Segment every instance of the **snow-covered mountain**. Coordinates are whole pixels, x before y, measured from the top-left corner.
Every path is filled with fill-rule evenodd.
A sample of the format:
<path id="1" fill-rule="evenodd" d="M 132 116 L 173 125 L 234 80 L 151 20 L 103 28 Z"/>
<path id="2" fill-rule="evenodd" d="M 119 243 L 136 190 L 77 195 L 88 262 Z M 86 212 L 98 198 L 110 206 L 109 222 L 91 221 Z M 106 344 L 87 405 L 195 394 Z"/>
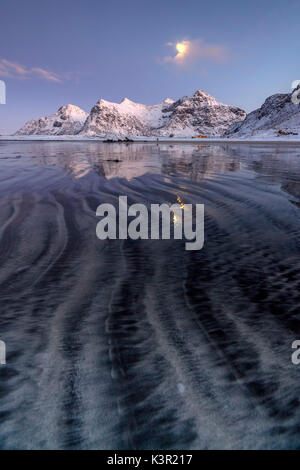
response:
<path id="1" fill-rule="evenodd" d="M 35 134 L 42 135 L 73 135 L 78 134 L 87 118 L 88 114 L 80 108 L 69 103 L 67 106 L 61 106 L 55 114 L 34 120 L 27 122 L 22 128 L 17 131 L 15 135 L 31 135 Z"/>
<path id="2" fill-rule="evenodd" d="M 165 121 L 168 117 L 168 107 L 174 102 L 169 98 L 159 104 L 150 106 L 134 102 L 124 97 L 120 104 L 107 101 L 103 99 L 99 100 L 92 109 L 82 129 L 81 134 L 88 135 L 100 135 L 104 136 L 108 135 L 125 136 L 131 137 L 136 136 L 148 136 L 153 135 L 153 130 L 164 126 Z"/>
<path id="3" fill-rule="evenodd" d="M 178 137 L 188 137 L 199 134 L 211 136 L 222 136 L 231 124 L 242 121 L 246 117 L 246 113 L 240 108 L 223 104 L 210 95 L 201 90 L 197 90 L 192 96 L 186 96 L 169 105 L 168 110 L 169 115 L 165 122 L 164 128 L 158 129 L 159 135 L 167 136 L 171 134 Z"/>
<path id="4" fill-rule="evenodd" d="M 294 104 L 292 100 L 292 93 L 287 94 L 276 94 L 268 97 L 262 106 L 258 109 L 248 114 L 245 120 L 239 123 L 234 124 L 227 129 L 226 135 L 233 137 L 260 136 L 273 136 L 277 134 L 278 130 L 282 130 L 285 132 L 300 132 L 300 104 Z M 298 88 L 300 91 L 300 84 Z"/>
<path id="5" fill-rule="evenodd" d="M 176 101 L 167 99 L 156 105 L 151 106 L 133 102 L 126 98 L 119 103 L 114 103 L 101 99 L 93 107 L 89 115 L 79 108 L 71 105 L 61 107 L 55 114 L 26 123 L 15 135 L 22 135 L 42 134 L 47 135 L 73 135 L 77 134 L 91 136 L 114 137 L 158 136 L 191 137 L 200 134 L 211 136 L 222 136 L 230 125 L 244 119 L 246 115 L 244 111 L 236 107 L 226 105 L 219 102 L 204 91 L 198 90 L 191 96 L 186 96 Z"/>
<path id="6" fill-rule="evenodd" d="M 176 101 L 168 99 L 159 104 L 151 106 L 132 102 L 126 98 L 120 103 L 113 103 L 100 99 L 92 109 L 89 116 L 84 125 L 80 134 L 105 136 L 112 135 L 132 137 L 137 136 L 160 136 L 189 137 L 201 134 L 212 136 L 223 135 L 230 125 L 245 118 L 246 113 L 239 108 L 222 104 L 204 91 L 198 90 L 191 96 L 186 96 Z"/>

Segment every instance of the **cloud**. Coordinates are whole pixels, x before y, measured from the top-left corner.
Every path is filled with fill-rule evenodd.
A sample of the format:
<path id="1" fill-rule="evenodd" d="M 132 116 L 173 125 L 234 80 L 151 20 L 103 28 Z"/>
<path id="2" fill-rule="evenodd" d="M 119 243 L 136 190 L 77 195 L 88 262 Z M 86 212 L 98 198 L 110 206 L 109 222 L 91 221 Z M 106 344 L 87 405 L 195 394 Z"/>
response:
<path id="1" fill-rule="evenodd" d="M 203 39 L 199 38 L 200 39 L 187 40 L 176 43 L 167 42 L 166 45 L 175 48 L 176 54 L 172 56 L 167 56 L 163 58 L 163 63 L 171 63 L 175 64 L 179 66 L 185 66 L 194 63 L 202 61 L 203 62 L 208 60 L 213 61 L 219 63 L 223 63 L 227 61 L 229 57 L 229 52 L 227 47 L 223 45 L 219 44 L 212 44 L 206 43 Z"/>
<path id="2" fill-rule="evenodd" d="M 36 67 L 32 68 L 28 68 L 18 63 L 9 61 L 5 59 L 0 59 L 0 77 L 10 78 L 17 79 L 30 79 L 35 78 L 58 83 L 62 80 L 55 74 L 44 69 Z"/>
<path id="3" fill-rule="evenodd" d="M 54 82 L 61 82 L 61 80 L 54 74 L 50 72 L 40 68 L 33 68 L 31 69 L 33 73 L 34 74 L 43 79 Z"/>
<path id="4" fill-rule="evenodd" d="M 21 65 L 17 63 L 11 62 L 5 59 L 0 59 L 0 76 L 4 77 L 13 78 L 27 78 L 29 73 L 29 72 L 26 68 Z"/>

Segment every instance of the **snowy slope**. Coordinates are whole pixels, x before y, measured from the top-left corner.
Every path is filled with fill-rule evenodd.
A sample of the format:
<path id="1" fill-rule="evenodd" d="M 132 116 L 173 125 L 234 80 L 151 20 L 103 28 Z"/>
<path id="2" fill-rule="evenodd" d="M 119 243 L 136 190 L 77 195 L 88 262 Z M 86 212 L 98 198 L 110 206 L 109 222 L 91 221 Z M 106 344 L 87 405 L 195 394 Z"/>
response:
<path id="1" fill-rule="evenodd" d="M 231 124 L 245 118 L 246 114 L 242 109 L 222 104 L 205 92 L 198 90 L 190 97 L 186 96 L 176 101 L 168 99 L 157 105 L 149 106 L 133 102 L 125 98 L 120 104 L 99 100 L 93 108 L 80 134 L 87 135 L 110 135 L 134 137 L 139 136 L 167 136 L 171 134 L 175 137 L 191 137 L 200 133 L 211 136 L 222 135 Z"/>
<path id="2" fill-rule="evenodd" d="M 134 102 L 124 97 L 120 104 L 114 103 L 101 99 L 96 104 L 91 110 L 90 114 L 80 134 L 89 135 L 108 135 L 127 136 L 131 137 L 141 135 L 148 136 L 153 135 L 152 130 L 163 125 L 168 116 L 168 107 L 174 102 L 170 98 L 156 105 L 150 106 Z"/>
<path id="3" fill-rule="evenodd" d="M 218 102 L 215 98 L 201 90 L 197 90 L 192 96 L 185 96 L 169 106 L 168 110 L 170 114 L 168 122 L 163 128 L 159 130 L 159 135 L 167 136 L 171 133 L 178 137 L 187 137 L 199 134 L 211 136 L 222 136 L 231 124 L 245 119 L 246 113 L 239 108 Z"/>
<path id="4" fill-rule="evenodd" d="M 85 121 L 88 116 L 88 114 L 80 108 L 74 105 L 68 104 L 69 105 L 60 107 L 56 113 L 52 115 L 27 122 L 21 129 L 17 131 L 15 135 L 31 135 L 35 134 L 40 135 L 75 135 L 81 130 Z"/>
<path id="5" fill-rule="evenodd" d="M 262 106 L 258 109 L 250 113 L 243 122 L 233 125 L 227 130 L 226 135 L 236 138 L 237 137 L 262 136 L 270 136 L 277 135 L 277 131 L 280 129 L 284 131 L 295 132 L 300 132 L 300 105 L 294 104 L 292 101 L 292 93 L 288 94 L 276 94 L 268 97 Z"/>

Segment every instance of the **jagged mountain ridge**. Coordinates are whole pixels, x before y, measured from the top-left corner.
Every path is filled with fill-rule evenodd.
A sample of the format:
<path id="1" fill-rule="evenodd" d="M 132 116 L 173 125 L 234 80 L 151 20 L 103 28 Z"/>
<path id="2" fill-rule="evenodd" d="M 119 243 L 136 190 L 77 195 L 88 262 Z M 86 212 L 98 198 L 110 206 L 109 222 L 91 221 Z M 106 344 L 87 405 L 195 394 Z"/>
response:
<path id="1" fill-rule="evenodd" d="M 156 105 L 150 106 L 134 102 L 126 98 L 119 103 L 114 103 L 102 99 L 98 101 L 92 109 L 81 131 L 81 134 L 88 135 L 103 135 L 112 134 L 120 136 L 146 136 L 153 135 L 153 130 L 164 126 L 164 121 L 168 113 L 168 107 L 174 102 L 170 98 Z"/>
<path id="2" fill-rule="evenodd" d="M 61 106 L 55 114 L 27 122 L 21 129 L 17 131 L 15 135 L 35 135 L 33 134 L 42 135 L 73 135 L 77 134 L 81 131 L 82 127 L 88 116 L 88 114 L 80 108 L 69 103 L 67 106 Z"/>
<path id="3" fill-rule="evenodd" d="M 292 102 L 292 95 L 295 90 L 291 93 L 285 94 L 276 94 L 268 97 L 260 108 L 248 114 L 244 121 L 236 123 L 229 127 L 225 134 L 231 137 L 246 137 L 246 136 L 275 134 L 279 129 L 292 132 L 300 132 L 300 105 Z M 296 90 L 300 90 L 300 84 Z"/>
<path id="4" fill-rule="evenodd" d="M 192 96 L 186 96 L 171 104 L 167 110 L 170 114 L 169 121 L 164 128 L 159 131 L 159 135 L 167 136 L 171 133 L 179 137 L 188 137 L 194 134 L 204 134 L 210 136 L 222 136 L 231 124 L 245 119 L 246 112 L 237 107 L 226 105 L 217 101 L 214 97 L 198 89 Z"/>
<path id="5" fill-rule="evenodd" d="M 245 118 L 246 113 L 239 108 L 223 104 L 204 91 L 198 90 L 191 96 L 186 96 L 176 101 L 167 99 L 160 103 L 152 106 L 136 103 L 126 98 L 119 103 L 113 103 L 102 99 L 98 101 L 88 114 L 75 106 L 70 105 L 62 107 L 53 115 L 28 122 L 15 135 L 47 134 L 52 135 L 74 135 L 78 134 L 90 136 L 113 137 L 160 136 L 189 137 L 201 134 L 212 136 L 223 135 L 230 125 Z M 73 110 L 67 116 L 65 109 Z"/>
<path id="6" fill-rule="evenodd" d="M 80 134 L 97 135 L 116 134 L 120 136 L 161 136 L 190 137 L 200 133 L 212 136 L 223 135 L 231 124 L 245 118 L 246 113 L 239 108 L 222 104 L 204 91 L 198 90 L 191 96 L 186 96 L 176 101 L 168 99 L 157 105 L 149 106 L 137 103 L 124 99 L 120 104 L 99 100 L 92 109 Z"/>

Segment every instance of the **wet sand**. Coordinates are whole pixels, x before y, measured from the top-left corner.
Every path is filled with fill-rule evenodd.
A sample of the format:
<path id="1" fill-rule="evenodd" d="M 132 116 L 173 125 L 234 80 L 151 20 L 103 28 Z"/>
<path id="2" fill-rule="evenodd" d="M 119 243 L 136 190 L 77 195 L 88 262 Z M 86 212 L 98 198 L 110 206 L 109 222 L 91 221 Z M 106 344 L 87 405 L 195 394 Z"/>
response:
<path id="1" fill-rule="evenodd" d="M 300 184 L 300 152 L 298 146 L 244 145 L 218 145 L 118 144 L 50 142 L 0 142 L 0 338 L 7 344 L 7 364 L 0 367 L 0 447 L 20 449 L 217 449 L 300 448 L 300 384 L 299 379 L 300 367 L 291 363 L 291 343 L 300 337 L 299 286 L 300 222 L 299 218 Z M 127 195 L 129 203 L 175 203 L 178 194 L 185 203 L 205 203 L 205 245 L 201 251 L 187 252 L 181 240 L 99 240 L 96 236 L 96 207 L 103 202 L 117 203 L 118 195 Z"/>

